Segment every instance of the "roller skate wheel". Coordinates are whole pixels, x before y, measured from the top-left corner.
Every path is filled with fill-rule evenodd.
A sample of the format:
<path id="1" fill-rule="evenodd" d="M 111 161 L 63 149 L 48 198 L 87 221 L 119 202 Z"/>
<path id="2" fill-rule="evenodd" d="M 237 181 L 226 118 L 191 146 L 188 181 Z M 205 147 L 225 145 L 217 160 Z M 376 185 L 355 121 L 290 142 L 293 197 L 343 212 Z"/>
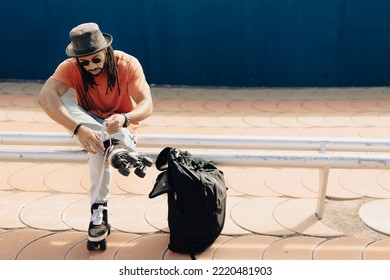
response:
<path id="1" fill-rule="evenodd" d="M 152 166 L 153 162 L 153 160 L 148 157 L 143 157 L 142 160 L 142 162 L 145 166 L 150 167 Z"/>
<path id="2" fill-rule="evenodd" d="M 105 239 L 99 242 L 87 241 L 87 249 L 90 251 L 97 250 L 98 248 L 103 251 L 106 250 L 107 246 L 106 240 Z"/>
<path id="3" fill-rule="evenodd" d="M 106 250 L 107 246 L 106 240 L 105 239 L 101 241 L 99 245 L 100 245 L 100 250 L 104 250 L 102 251 Z"/>
<path id="4" fill-rule="evenodd" d="M 90 251 L 97 249 L 98 245 L 98 243 L 91 241 L 88 240 L 87 243 L 87 249 Z"/>
<path id="5" fill-rule="evenodd" d="M 129 176 L 130 172 L 128 169 L 126 169 L 123 165 L 118 168 L 119 173 L 123 175 L 124 176 Z"/>
<path id="6" fill-rule="evenodd" d="M 145 177 L 146 173 L 145 174 L 144 170 L 137 168 L 136 168 L 134 172 L 138 177 L 143 178 Z"/>

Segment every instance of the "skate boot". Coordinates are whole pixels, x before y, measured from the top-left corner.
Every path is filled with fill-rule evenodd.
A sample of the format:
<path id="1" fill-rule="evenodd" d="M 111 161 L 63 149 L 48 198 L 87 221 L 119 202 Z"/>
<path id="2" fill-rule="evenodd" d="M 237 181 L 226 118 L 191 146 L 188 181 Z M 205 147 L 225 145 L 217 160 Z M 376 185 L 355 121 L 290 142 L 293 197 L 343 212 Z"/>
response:
<path id="1" fill-rule="evenodd" d="M 118 169 L 119 173 L 126 177 L 130 174 L 130 170 L 133 168 L 135 169 L 134 172 L 137 176 L 143 178 L 146 174 L 145 172 L 147 168 L 152 166 L 153 162 L 149 157 L 145 157 L 138 153 L 134 150 L 120 143 L 121 142 L 115 139 L 111 141 L 113 146 L 108 156 L 108 161 L 114 168 Z M 105 147 L 108 145 L 105 141 Z"/>
<path id="2" fill-rule="evenodd" d="M 94 250 L 100 248 L 100 250 L 106 250 L 106 238 L 110 233 L 110 226 L 108 223 L 108 218 L 107 203 L 94 203 L 91 207 L 91 217 L 89 226 L 88 231 L 88 235 L 87 250 Z"/>

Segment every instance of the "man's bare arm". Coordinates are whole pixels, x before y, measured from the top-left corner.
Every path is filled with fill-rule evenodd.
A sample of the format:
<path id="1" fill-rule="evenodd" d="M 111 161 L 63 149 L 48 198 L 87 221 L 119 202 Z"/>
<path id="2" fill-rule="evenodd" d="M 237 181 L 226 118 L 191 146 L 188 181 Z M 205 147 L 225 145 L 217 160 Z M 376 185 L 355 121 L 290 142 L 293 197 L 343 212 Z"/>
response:
<path id="1" fill-rule="evenodd" d="M 71 117 L 63 104 L 61 100 L 61 96 L 68 90 L 68 86 L 62 82 L 49 78 L 44 85 L 39 95 L 38 99 L 38 103 L 51 119 L 52 119 L 63 126 L 70 131 L 73 131 L 77 124 L 77 120 Z"/>
<path id="2" fill-rule="evenodd" d="M 62 102 L 61 97 L 68 89 L 68 86 L 65 84 L 56 80 L 49 78 L 44 85 L 42 89 L 38 98 L 38 103 L 47 114 L 51 118 L 58 123 L 63 126 L 70 131 L 73 132 L 79 122 L 71 116 Z M 93 153 L 104 153 L 104 148 L 100 141 L 100 136 L 92 130 L 85 126 L 81 126 L 78 130 L 77 136 L 82 146 L 90 152 Z"/>

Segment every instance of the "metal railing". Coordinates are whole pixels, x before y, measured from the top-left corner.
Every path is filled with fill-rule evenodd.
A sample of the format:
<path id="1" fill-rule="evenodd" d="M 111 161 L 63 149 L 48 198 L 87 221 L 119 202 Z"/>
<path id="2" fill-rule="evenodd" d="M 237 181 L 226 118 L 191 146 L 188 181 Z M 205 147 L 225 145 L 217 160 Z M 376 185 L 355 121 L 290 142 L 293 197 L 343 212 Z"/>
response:
<path id="1" fill-rule="evenodd" d="M 274 167 L 313 168 L 319 169 L 320 182 L 315 215 L 320 220 L 323 216 L 328 178 L 330 169 L 390 169 L 390 141 L 386 139 L 325 138 L 305 137 L 272 137 L 204 135 L 138 135 L 139 151 L 145 155 L 155 159 L 161 149 L 167 146 L 176 147 L 182 149 L 193 149 L 192 153 L 197 156 L 206 158 L 218 164 L 226 166 L 251 166 Z M 39 133 L 17 132 L 1 132 L 0 137 L 0 142 L 5 148 L 0 150 L 0 161 L 32 161 L 55 162 L 79 162 L 86 161 L 87 157 L 86 151 L 80 150 L 75 141 L 67 133 Z M 25 146 L 37 146 L 33 148 Z"/>
<path id="2" fill-rule="evenodd" d="M 371 138 L 367 139 L 359 138 L 330 138 L 308 137 L 282 137 L 250 136 L 207 135 L 194 135 L 172 134 L 168 135 L 160 134 L 141 134 L 137 136 L 139 147 L 186 146 L 184 147 L 215 149 L 257 149 L 266 150 L 303 150 L 318 151 L 322 149 L 329 151 L 387 152 L 390 152 L 390 141 L 386 139 Z M 5 145 L 32 145 L 55 146 L 74 146 L 78 144 L 66 133 L 50 133 L 28 132 L 0 132 L 0 144 Z"/>

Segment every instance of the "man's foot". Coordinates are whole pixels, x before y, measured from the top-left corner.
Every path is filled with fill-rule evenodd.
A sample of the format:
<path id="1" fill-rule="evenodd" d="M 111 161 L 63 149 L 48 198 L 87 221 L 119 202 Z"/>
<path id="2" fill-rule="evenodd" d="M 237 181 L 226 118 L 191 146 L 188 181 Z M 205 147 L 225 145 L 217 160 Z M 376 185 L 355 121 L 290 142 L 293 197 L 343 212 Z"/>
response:
<path id="1" fill-rule="evenodd" d="M 91 207 L 91 217 L 88 230 L 88 238 L 87 249 L 92 250 L 96 249 L 100 246 L 101 251 L 106 249 L 106 238 L 110 233 L 110 226 L 108 222 L 107 203 L 94 203 Z"/>

